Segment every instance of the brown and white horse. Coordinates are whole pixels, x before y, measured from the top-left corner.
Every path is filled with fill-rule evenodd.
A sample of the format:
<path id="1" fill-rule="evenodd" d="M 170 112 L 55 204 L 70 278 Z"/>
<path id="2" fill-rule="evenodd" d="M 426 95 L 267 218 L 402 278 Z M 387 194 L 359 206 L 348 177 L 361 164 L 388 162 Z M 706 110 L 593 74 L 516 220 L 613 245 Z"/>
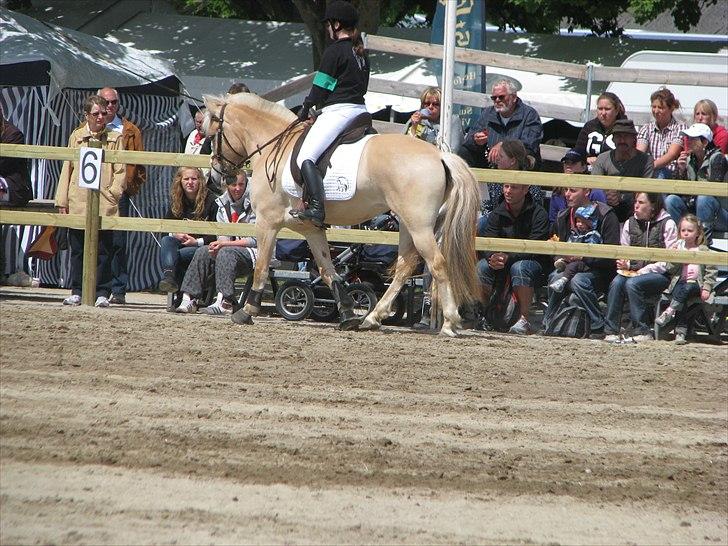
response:
<path id="1" fill-rule="evenodd" d="M 323 279 L 332 290 L 340 312 L 342 329 L 375 329 L 389 315 L 390 307 L 404 283 L 412 274 L 421 255 L 432 274 L 443 315 L 442 333 L 453 336 L 460 325 L 458 306 L 474 300 L 477 294 L 475 234 L 479 195 L 477 182 L 464 161 L 456 155 L 439 151 L 435 146 L 406 135 L 386 134 L 373 137 L 366 143 L 358 170 L 356 193 L 349 201 L 326 201 L 326 223 L 334 225 L 356 225 L 388 210 L 394 211 L 400 221 L 399 254 L 392 283 L 371 313 L 359 324 L 352 311 L 353 304 L 332 265 L 325 231 L 291 216 L 288 211 L 300 204 L 300 200 L 286 193 L 282 187 L 282 176 L 294 143 L 303 128 L 288 109 L 252 94 L 244 93 L 225 97 L 204 96 L 207 109 L 204 127 L 207 136 L 213 136 L 213 167 L 227 174 L 234 172 L 249 156 L 252 163 L 251 199 L 256 216 L 258 255 L 252 287 L 245 306 L 232 316 L 236 323 L 250 323 L 260 309 L 260 299 L 278 231 L 285 226 L 306 237 Z"/>

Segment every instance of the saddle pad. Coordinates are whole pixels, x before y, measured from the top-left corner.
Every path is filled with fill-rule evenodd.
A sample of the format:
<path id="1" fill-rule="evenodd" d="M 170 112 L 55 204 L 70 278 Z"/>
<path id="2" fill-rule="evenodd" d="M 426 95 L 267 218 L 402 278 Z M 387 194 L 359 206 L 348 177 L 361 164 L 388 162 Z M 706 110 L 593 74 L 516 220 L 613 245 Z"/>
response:
<path id="1" fill-rule="evenodd" d="M 365 145 L 369 139 L 378 135 L 366 135 L 360 140 L 351 144 L 347 144 L 338 146 L 331 157 L 331 165 L 328 169 L 323 179 L 326 200 L 335 201 L 342 201 L 351 199 L 355 193 L 359 162 Z M 302 194 L 302 188 L 296 184 L 292 176 L 290 167 L 291 155 L 287 160 L 282 182 L 283 189 L 290 195 L 301 198 Z"/>

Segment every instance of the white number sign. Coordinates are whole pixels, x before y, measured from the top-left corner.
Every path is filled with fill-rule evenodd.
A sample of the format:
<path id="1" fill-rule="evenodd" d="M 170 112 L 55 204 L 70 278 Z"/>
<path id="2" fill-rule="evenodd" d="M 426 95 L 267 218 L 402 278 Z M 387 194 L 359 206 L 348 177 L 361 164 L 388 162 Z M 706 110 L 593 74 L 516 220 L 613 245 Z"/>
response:
<path id="1" fill-rule="evenodd" d="M 78 184 L 80 188 L 99 190 L 100 188 L 103 149 L 98 148 L 82 147 L 80 150 L 80 159 Z"/>

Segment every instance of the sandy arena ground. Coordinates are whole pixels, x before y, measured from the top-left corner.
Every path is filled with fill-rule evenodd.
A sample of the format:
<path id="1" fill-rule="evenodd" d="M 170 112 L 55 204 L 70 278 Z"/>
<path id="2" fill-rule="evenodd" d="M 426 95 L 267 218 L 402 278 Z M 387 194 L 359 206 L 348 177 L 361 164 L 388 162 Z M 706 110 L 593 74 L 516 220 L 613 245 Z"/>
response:
<path id="1" fill-rule="evenodd" d="M 665 342 L 613 347 L 603 342 L 474 333 L 453 340 L 392 327 L 379 332 L 339 332 L 331 325 L 260 317 L 251 327 L 237 327 L 226 318 L 165 314 L 163 297 L 131 293 L 128 306 L 105 309 L 61 307 L 60 300 L 68 292 L 0 287 L 0 543 L 5 544 L 463 543 L 476 544 L 728 544 L 728 347 L 691 344 L 681 348 Z"/>

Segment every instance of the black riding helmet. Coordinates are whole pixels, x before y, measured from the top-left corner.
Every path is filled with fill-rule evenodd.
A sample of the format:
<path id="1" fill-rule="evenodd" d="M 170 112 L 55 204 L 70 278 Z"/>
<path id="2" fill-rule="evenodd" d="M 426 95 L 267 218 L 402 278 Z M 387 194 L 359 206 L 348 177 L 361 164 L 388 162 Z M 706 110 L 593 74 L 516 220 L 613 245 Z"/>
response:
<path id="1" fill-rule="evenodd" d="M 358 21 L 358 13 L 351 3 L 344 0 L 332 0 L 327 6 L 323 20 L 324 22 L 334 20 L 339 21 L 344 28 L 354 28 Z"/>

